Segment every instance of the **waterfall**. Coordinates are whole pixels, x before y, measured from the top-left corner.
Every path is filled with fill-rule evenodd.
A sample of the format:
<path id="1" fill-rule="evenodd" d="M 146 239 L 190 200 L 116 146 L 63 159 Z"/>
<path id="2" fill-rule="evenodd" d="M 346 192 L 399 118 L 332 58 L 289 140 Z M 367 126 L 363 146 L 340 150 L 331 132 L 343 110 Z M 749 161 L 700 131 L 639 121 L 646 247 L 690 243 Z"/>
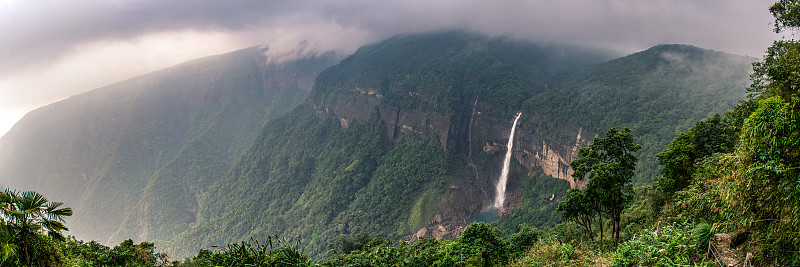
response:
<path id="1" fill-rule="evenodd" d="M 478 99 L 477 95 L 475 101 L 476 102 L 474 102 L 470 119 L 468 127 L 468 140 L 469 148 L 468 153 L 468 157 L 470 160 L 472 155 L 471 134 L 471 130 L 477 105 Z"/>
<path id="2" fill-rule="evenodd" d="M 517 122 L 521 115 L 521 112 L 519 112 L 516 117 L 512 126 L 507 146 L 507 152 L 504 161 L 503 168 L 501 172 L 501 175 L 496 186 L 496 196 L 494 204 L 494 208 L 497 208 L 502 210 L 505 199 L 506 186 L 508 178 L 511 157 L 513 144 L 514 135 Z"/>

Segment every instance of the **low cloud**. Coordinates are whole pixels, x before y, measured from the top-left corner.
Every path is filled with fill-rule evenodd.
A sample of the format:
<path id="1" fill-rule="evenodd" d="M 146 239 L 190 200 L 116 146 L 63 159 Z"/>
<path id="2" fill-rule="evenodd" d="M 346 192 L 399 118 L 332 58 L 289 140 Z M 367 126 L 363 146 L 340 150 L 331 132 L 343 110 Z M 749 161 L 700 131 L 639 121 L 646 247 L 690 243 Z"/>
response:
<path id="1" fill-rule="evenodd" d="M 365 41 L 374 41 L 401 33 L 426 31 L 444 28 L 465 28 L 492 34 L 516 35 L 540 40 L 637 47 L 667 42 L 671 43 L 682 42 L 755 56 L 761 53 L 770 41 L 768 2 L 759 1 L 695 0 L 666 1 L 606 0 L 602 1 L 558 0 L 519 1 L 515 0 L 483 1 L 425 0 L 385 1 L 360 0 L 284 1 L 242 0 L 223 1 L 209 0 L 177 1 L 143 0 L 101 1 L 97 0 L 71 1 L 27 0 L 10 2 L 0 14 L 0 31 L 6 36 L 0 44 L 0 74 L 51 62 L 77 50 L 84 44 L 104 40 L 128 40 L 157 32 L 194 31 L 227 32 L 253 43 L 281 42 L 286 36 L 326 48 L 351 49 Z M 323 47 L 332 43 L 342 47 Z"/>

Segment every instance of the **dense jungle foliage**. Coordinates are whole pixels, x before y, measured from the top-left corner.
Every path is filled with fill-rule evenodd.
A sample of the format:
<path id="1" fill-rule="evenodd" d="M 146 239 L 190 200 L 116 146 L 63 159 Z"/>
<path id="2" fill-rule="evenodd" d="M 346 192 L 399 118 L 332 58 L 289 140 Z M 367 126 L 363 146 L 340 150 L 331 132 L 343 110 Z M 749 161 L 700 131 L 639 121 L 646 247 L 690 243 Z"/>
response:
<path id="1" fill-rule="evenodd" d="M 287 117 L 274 121 L 272 127 L 258 138 L 256 144 L 210 192 L 217 195 L 212 195 L 200 211 L 202 216 L 196 228 L 180 237 L 181 246 L 218 245 L 233 242 L 249 236 L 262 239 L 274 234 L 290 238 L 305 237 L 305 244 L 315 253 L 321 253 L 331 237 L 344 233 L 386 233 L 395 238 L 420 228 L 431 215 L 427 207 L 433 199 L 424 195 L 449 190 L 446 183 L 448 175 L 453 175 L 456 163 L 452 155 L 442 150 L 434 139 L 423 140 L 410 138 L 389 150 L 384 149 L 381 139 L 381 128 L 376 117 L 372 121 L 342 129 L 339 122 L 330 118 L 320 120 L 311 109 L 301 108 Z"/>
<path id="2" fill-rule="evenodd" d="M 467 110 L 467 102 L 477 96 L 481 101 L 489 104 L 485 111 L 496 114 L 514 114 L 524 100 L 546 89 L 546 85 L 554 75 L 568 69 L 599 62 L 613 58 L 609 52 L 563 45 L 544 45 L 504 38 L 488 38 L 482 35 L 457 31 L 450 31 L 397 36 L 375 44 L 363 47 L 336 66 L 320 74 L 317 81 L 318 85 L 312 97 L 318 98 L 324 95 L 342 93 L 341 88 L 374 88 L 383 96 L 381 100 L 384 104 L 405 109 L 415 109 L 443 114 L 460 114 Z"/>
<path id="3" fill-rule="evenodd" d="M 561 74 L 563 78 L 550 85 L 551 89 L 528 99 L 522 104 L 523 114 L 531 118 L 521 122 L 547 136 L 559 136 L 559 128 L 569 123 L 580 125 L 585 132 L 600 134 L 613 127 L 630 127 L 642 149 L 635 155 L 640 159 L 634 181 L 638 185 L 650 184 L 658 178 L 658 164 L 655 155 L 665 148 L 676 134 L 689 128 L 698 120 L 719 113 L 724 113 L 745 97 L 742 87 L 746 85 L 747 74 L 754 59 L 734 56 L 720 52 L 699 49 L 689 45 L 659 45 L 645 51 Z M 569 145 L 575 140 L 563 137 L 552 142 Z"/>

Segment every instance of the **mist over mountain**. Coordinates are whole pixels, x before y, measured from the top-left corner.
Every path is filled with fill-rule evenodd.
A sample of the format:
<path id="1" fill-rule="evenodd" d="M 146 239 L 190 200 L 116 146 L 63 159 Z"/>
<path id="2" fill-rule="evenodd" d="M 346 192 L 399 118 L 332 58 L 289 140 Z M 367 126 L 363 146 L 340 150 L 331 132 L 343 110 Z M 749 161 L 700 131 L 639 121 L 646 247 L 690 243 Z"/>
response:
<path id="1" fill-rule="evenodd" d="M 572 180 L 569 163 L 577 157 L 577 150 L 611 127 L 630 127 L 642 146 L 635 183 L 650 183 L 657 168 L 655 157 L 678 132 L 685 131 L 698 120 L 728 110 L 743 98 L 752 59 L 686 45 L 662 45 L 620 58 L 601 50 L 490 37 L 457 31 L 401 35 L 363 48 L 341 61 L 330 55 L 269 64 L 258 47 L 198 60 L 85 93 L 31 112 L 0 140 L 0 181 L 10 187 L 36 190 L 76 208 L 70 234 L 113 244 L 128 238 L 153 241 L 174 256 L 187 256 L 201 248 L 271 235 L 300 239 L 318 256 L 338 234 L 379 233 L 391 238 L 458 237 L 468 220 L 490 205 L 513 119 L 521 111 L 513 148 L 507 201 L 497 225 L 513 231 L 521 223 L 544 227 L 562 221 L 554 209 L 566 188 L 582 185 Z"/>
<path id="2" fill-rule="evenodd" d="M 250 48 L 223 55 L 196 60 L 78 95 L 31 112 L 0 140 L 0 164 L 3 185 L 13 188 L 39 191 L 67 204 L 75 209 L 75 215 L 69 223 L 72 235 L 114 244 L 127 238 L 163 240 L 189 228 L 204 188 L 226 173 L 239 154 L 250 146 L 254 137 L 269 121 L 286 113 L 305 100 L 312 87 L 315 74 L 338 61 L 330 55 L 270 65 L 260 48 Z M 170 194 L 155 191 L 165 187 Z"/>

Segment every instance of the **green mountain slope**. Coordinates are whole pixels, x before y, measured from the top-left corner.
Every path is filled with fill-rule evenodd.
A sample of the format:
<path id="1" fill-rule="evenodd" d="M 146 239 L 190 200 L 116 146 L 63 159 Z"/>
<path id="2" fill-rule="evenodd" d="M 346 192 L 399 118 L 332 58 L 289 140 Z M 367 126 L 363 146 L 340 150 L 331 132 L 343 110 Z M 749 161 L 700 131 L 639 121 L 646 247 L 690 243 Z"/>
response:
<path id="1" fill-rule="evenodd" d="M 521 106 L 531 117 L 524 125 L 543 131 L 545 135 L 554 136 L 550 132 L 564 122 L 578 125 L 592 133 L 601 133 L 610 128 L 626 126 L 632 129 L 644 149 L 637 154 L 641 159 L 635 181 L 639 183 L 649 183 L 653 181 L 658 166 L 654 155 L 666 148 L 668 143 L 676 134 L 689 128 L 697 120 L 727 111 L 736 103 L 745 97 L 744 87 L 748 84 L 748 74 L 751 69 L 750 65 L 755 59 L 702 49 L 686 45 L 659 45 L 647 50 L 614 60 L 561 74 L 562 79 L 553 84 L 553 88 L 535 97 L 530 98 Z M 568 145 L 574 142 L 574 138 L 566 138 L 559 143 Z"/>
<path id="2" fill-rule="evenodd" d="M 112 243 L 131 238 L 142 240 L 160 241 L 186 230 L 193 223 L 199 199 L 205 188 L 223 176 L 240 153 L 248 148 L 259 131 L 269 121 L 286 113 L 306 99 L 317 73 L 337 61 L 330 55 L 281 63 L 269 63 L 260 48 L 250 48 L 226 54 L 197 60 L 95 90 L 36 110 L 25 116 L 0 142 L 0 177 L 5 185 L 16 188 L 33 189 L 65 202 L 76 210 L 70 223 L 70 235 Z"/>
<path id="3" fill-rule="evenodd" d="M 367 232 L 398 238 L 416 234 L 427 237 L 457 236 L 470 217 L 482 211 L 494 197 L 494 188 L 514 114 L 521 110 L 523 114 L 515 143 L 507 210 L 512 211 L 498 222 L 512 231 L 518 224 L 551 225 L 561 220 L 553 211 L 560 196 L 570 185 L 568 163 L 575 157 L 576 146 L 584 145 L 605 127 L 631 126 L 647 148 L 639 156 L 647 159 L 664 148 L 676 131 L 687 129 L 692 121 L 729 108 L 742 98 L 751 59 L 687 46 L 662 46 L 604 63 L 607 54 L 592 50 L 541 45 L 458 32 L 446 32 L 401 36 L 359 49 L 356 53 L 318 75 L 310 104 L 267 126 L 234 168 L 208 191 L 199 208 L 197 228 L 180 235 L 166 246 L 177 254 L 254 237 L 261 240 L 270 235 L 302 239 L 312 253 L 321 253 L 336 235 Z M 645 182 L 656 167 L 643 164 L 639 174 Z M 646 128 L 655 119 L 660 123 Z"/>
<path id="4" fill-rule="evenodd" d="M 630 127 L 642 149 L 636 154 L 639 159 L 634 184 L 649 184 L 656 179 L 658 165 L 656 154 L 668 147 L 669 142 L 678 133 L 691 127 L 697 120 L 725 112 L 745 97 L 744 87 L 749 83 L 750 63 L 756 59 L 707 50 L 687 45 L 659 45 L 647 50 L 609 61 L 563 72 L 547 91 L 526 100 L 520 108 L 523 112 L 522 129 L 534 136 L 544 136 L 543 141 L 548 145 L 533 145 L 530 153 L 542 152 L 532 158 L 545 159 L 528 161 L 541 165 L 550 176 L 570 179 L 569 162 L 576 158 L 577 148 L 590 142 L 594 136 L 614 127 Z M 499 224 L 514 232 L 521 223 L 537 225 L 530 222 L 551 222 L 560 220 L 560 216 L 554 213 L 556 206 L 549 198 L 559 200 L 559 191 L 537 190 L 552 186 L 549 182 L 541 179 L 525 180 L 525 190 L 517 211 L 500 219 Z M 541 156 L 553 152 L 557 155 L 560 175 L 553 175 L 554 171 L 547 171 L 548 162 L 553 162 L 553 154 Z M 559 150 L 552 147 L 572 148 L 572 151 Z M 521 162 L 526 162 L 524 153 Z M 534 176 L 542 174 L 528 172 Z"/>

